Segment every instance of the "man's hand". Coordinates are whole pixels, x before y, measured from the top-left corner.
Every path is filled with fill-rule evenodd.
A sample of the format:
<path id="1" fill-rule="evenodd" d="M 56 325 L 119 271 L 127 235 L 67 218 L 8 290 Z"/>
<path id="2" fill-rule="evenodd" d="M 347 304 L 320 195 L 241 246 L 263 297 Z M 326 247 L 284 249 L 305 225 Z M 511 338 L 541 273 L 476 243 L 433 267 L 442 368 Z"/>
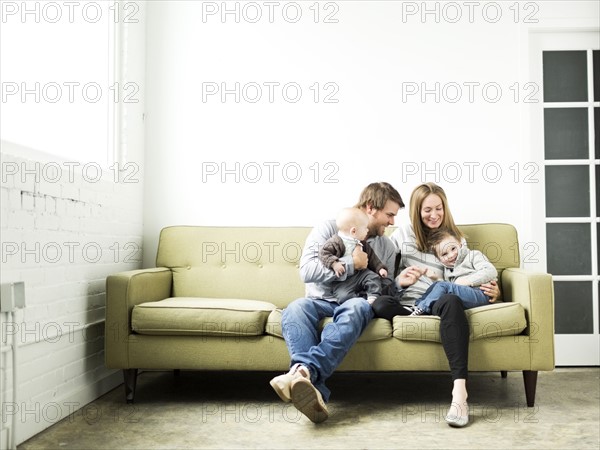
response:
<path id="1" fill-rule="evenodd" d="M 426 273 L 426 269 L 415 266 L 409 266 L 402 271 L 396 278 L 396 282 L 403 288 L 409 287 L 415 283 L 420 277 Z"/>
<path id="2" fill-rule="evenodd" d="M 385 278 L 387 277 L 388 273 L 386 269 L 384 268 L 383 268 L 379 270 L 379 273 L 380 277 Z"/>
<path id="3" fill-rule="evenodd" d="M 366 252 L 364 252 L 361 246 L 357 245 L 352 254 L 354 266 L 355 271 L 366 269 L 368 264 L 368 257 Z"/>
<path id="4" fill-rule="evenodd" d="M 344 264 L 339 261 L 337 261 L 332 264 L 332 269 L 335 273 L 337 277 L 339 277 L 345 273 L 345 268 Z"/>
<path id="5" fill-rule="evenodd" d="M 482 284 L 480 287 L 484 294 L 489 297 L 489 302 L 492 303 L 496 302 L 500 297 L 500 290 L 498 286 L 496 281 L 491 281 L 488 283 Z"/>

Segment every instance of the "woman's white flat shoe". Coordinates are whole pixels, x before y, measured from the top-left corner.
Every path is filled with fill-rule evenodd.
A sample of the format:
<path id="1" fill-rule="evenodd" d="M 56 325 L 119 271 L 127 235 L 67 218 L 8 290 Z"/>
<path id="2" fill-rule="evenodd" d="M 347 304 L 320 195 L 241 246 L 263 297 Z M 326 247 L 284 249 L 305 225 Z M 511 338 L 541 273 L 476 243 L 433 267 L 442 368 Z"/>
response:
<path id="1" fill-rule="evenodd" d="M 444 417 L 446 421 L 451 427 L 455 427 L 459 428 L 467 425 L 469 421 L 469 409 L 466 405 L 466 413 L 464 416 L 460 416 L 453 414 L 449 414 Z M 462 408 L 458 408 L 459 411 L 462 412 Z"/>

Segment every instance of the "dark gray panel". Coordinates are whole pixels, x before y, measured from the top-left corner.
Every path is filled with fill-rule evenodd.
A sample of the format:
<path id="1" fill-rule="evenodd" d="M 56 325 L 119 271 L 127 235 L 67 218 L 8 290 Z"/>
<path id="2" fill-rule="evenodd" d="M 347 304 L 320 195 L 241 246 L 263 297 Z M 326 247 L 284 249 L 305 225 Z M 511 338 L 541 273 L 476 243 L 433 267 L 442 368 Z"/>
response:
<path id="1" fill-rule="evenodd" d="M 557 334 L 589 334 L 593 333 L 593 306 L 592 281 L 554 281 L 555 307 L 555 330 Z"/>
<path id="2" fill-rule="evenodd" d="M 600 166 L 596 165 L 595 168 L 595 172 L 596 192 L 596 216 L 600 215 Z M 599 245 L 600 243 L 600 234 L 598 234 L 599 240 L 598 238 Z M 599 255 L 600 257 L 600 253 L 599 251 Z"/>
<path id="3" fill-rule="evenodd" d="M 546 224 L 547 264 L 547 272 L 553 275 L 591 275 L 591 269 L 592 251 L 591 246 L 591 229 L 590 224 L 584 223 L 568 223 L 562 224 L 550 223 Z"/>
<path id="4" fill-rule="evenodd" d="M 600 159 L 600 108 L 594 108 L 594 133 L 596 137 L 596 142 L 594 146 L 595 148 L 594 150 L 596 154 L 596 159 Z M 600 72 L 598 72 L 598 77 L 600 77 Z"/>
<path id="5" fill-rule="evenodd" d="M 545 159 L 585 159 L 589 158 L 589 146 L 588 113 L 587 108 L 546 108 L 544 111 L 544 139 Z"/>
<path id="6" fill-rule="evenodd" d="M 594 101 L 596 102 L 600 101 L 600 50 L 593 50 L 593 73 L 594 95 Z M 598 134 L 595 135 L 598 136 Z"/>
<path id="7" fill-rule="evenodd" d="M 558 166 L 546 166 L 545 171 L 545 175 L 546 183 L 545 187 L 546 195 L 546 217 L 589 217 L 590 211 L 590 195 L 589 166 L 584 165 L 580 166 L 579 165 L 571 166 L 562 165 Z"/>
<path id="8" fill-rule="evenodd" d="M 587 58 L 586 51 L 543 51 L 543 64 L 544 102 L 565 102 L 588 101 L 587 82 Z"/>

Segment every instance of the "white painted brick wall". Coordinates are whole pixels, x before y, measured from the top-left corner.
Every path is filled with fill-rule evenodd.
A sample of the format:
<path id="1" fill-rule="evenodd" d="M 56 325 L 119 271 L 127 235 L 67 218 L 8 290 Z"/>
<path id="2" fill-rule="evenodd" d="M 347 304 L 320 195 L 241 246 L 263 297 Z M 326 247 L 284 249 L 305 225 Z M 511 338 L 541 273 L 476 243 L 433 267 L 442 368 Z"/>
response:
<path id="1" fill-rule="evenodd" d="M 96 386 L 115 379 L 115 372 L 104 368 L 105 279 L 108 274 L 142 267 L 142 211 L 143 195 L 141 175 L 131 177 L 128 183 L 114 181 L 114 171 L 106 171 L 99 181 L 92 182 L 81 173 L 81 165 L 70 168 L 59 161 L 38 161 L 2 153 L 2 181 L 0 193 L 2 262 L 1 283 L 24 281 L 27 307 L 19 311 L 11 324 L 6 324 L 8 314 L 2 313 L 1 377 L 3 402 L 12 402 L 13 389 L 10 344 L 18 344 L 18 398 L 17 403 L 19 428 L 16 439 L 26 438 L 57 422 L 56 413 L 57 406 L 64 412 L 73 412 L 83 406 L 81 392 L 90 391 L 86 398 L 97 394 Z M 3 428 L 10 425 L 10 417 L 2 417 Z M 64 168 L 60 174 L 50 170 L 57 166 Z"/>

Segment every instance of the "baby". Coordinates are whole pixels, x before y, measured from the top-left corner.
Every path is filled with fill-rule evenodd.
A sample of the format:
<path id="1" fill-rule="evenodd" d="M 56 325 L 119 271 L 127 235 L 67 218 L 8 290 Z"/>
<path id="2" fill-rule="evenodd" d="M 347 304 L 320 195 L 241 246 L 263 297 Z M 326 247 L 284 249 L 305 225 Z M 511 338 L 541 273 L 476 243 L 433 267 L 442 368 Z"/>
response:
<path id="1" fill-rule="evenodd" d="M 435 230 L 429 237 L 428 244 L 431 249 L 444 266 L 444 281 L 438 281 L 428 272 L 422 274 L 430 277 L 434 282 L 427 290 L 420 299 L 416 300 L 414 311 L 411 315 L 417 315 L 430 314 L 432 306 L 443 294 L 454 294 L 458 296 L 466 309 L 486 305 L 492 302 L 478 287 L 483 284 L 497 279 L 497 270 L 483 254 L 476 250 L 471 250 L 450 230 L 446 228 Z"/>
<path id="2" fill-rule="evenodd" d="M 319 252 L 319 259 L 326 268 L 333 270 L 337 278 L 342 277 L 346 271 L 345 265 L 339 260 L 344 256 L 351 255 L 356 247 L 360 246 L 368 254 L 368 265 L 367 269 L 356 271 L 352 276 L 342 280 L 335 280 L 329 284 L 331 291 L 331 296 L 341 303 L 348 299 L 358 297 L 366 293 L 367 300 L 371 303 L 381 294 L 382 287 L 381 278 L 387 278 L 388 270 L 365 240 L 368 233 L 368 217 L 365 212 L 357 208 L 345 208 L 337 215 L 336 222 L 338 233 L 326 241 Z"/>

